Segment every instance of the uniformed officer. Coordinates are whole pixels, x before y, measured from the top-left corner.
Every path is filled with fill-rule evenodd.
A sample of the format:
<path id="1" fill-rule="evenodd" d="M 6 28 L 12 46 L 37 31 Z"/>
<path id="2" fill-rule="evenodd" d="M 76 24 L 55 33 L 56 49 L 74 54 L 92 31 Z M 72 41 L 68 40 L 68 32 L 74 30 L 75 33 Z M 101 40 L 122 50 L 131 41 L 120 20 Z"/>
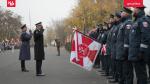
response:
<path id="1" fill-rule="evenodd" d="M 90 38 L 97 40 L 98 37 L 100 32 L 101 27 L 102 26 L 98 24 L 95 29 L 91 30 L 88 35 L 89 35 Z M 100 68 L 100 58 L 99 53 L 96 59 L 94 64 L 94 68 Z"/>
<path id="2" fill-rule="evenodd" d="M 116 54 L 116 48 L 117 36 L 119 28 L 121 17 L 121 12 L 117 12 L 115 15 L 115 22 L 112 28 L 113 28 L 112 32 L 111 41 L 111 52 L 112 66 L 114 80 L 110 80 L 111 84 L 112 83 L 118 82 L 118 74 L 117 67 Z"/>
<path id="3" fill-rule="evenodd" d="M 143 29 L 145 25 L 144 26 L 145 22 L 143 19 L 144 16 L 145 18 L 144 8 L 146 7 L 142 6 L 144 7 L 138 7 L 134 8 L 134 18 L 135 18 L 131 29 L 129 35 L 129 51 L 128 60 L 132 62 L 134 66 L 136 75 L 137 77 L 137 84 L 147 84 L 147 78 L 146 65 L 144 60 L 144 56 L 143 49 L 144 47 L 147 48 L 147 46 L 143 45 L 142 40 L 146 37 L 142 35 L 147 32 L 143 30 L 145 29 Z"/>
<path id="4" fill-rule="evenodd" d="M 150 82 L 150 51 L 149 53 L 150 47 L 150 14 L 148 9 L 146 12 L 146 15 L 143 19 L 143 24 L 142 22 L 143 26 L 142 24 L 142 31 L 141 29 L 142 33 L 141 37 L 142 35 L 141 44 L 141 51 L 143 52 L 144 58 L 145 61 L 148 66 L 148 71 L 149 69 L 148 76 L 149 76 L 148 79 L 149 79 L 148 82 Z"/>
<path id="5" fill-rule="evenodd" d="M 133 84 L 133 76 L 132 71 L 133 73 L 132 65 L 131 63 L 127 61 L 128 52 L 127 53 L 124 49 L 127 48 L 126 50 L 128 51 L 128 45 L 126 43 L 125 48 L 124 47 L 125 42 L 123 41 L 128 40 L 129 31 L 131 27 L 132 23 L 131 18 L 132 11 L 129 9 L 124 7 L 122 12 L 121 15 L 121 25 L 120 25 L 117 37 L 116 54 L 116 59 L 118 62 L 118 66 L 116 67 L 118 67 L 119 83 L 120 84 Z M 132 70 L 127 70 L 130 69 Z M 132 72 L 129 72 L 130 71 Z"/>
<path id="6" fill-rule="evenodd" d="M 101 43 L 101 36 L 103 32 L 102 29 L 102 24 L 97 24 L 96 28 L 97 28 L 95 32 L 94 38 L 99 42 Z M 95 61 L 94 67 L 96 68 L 100 68 L 100 65 L 101 57 L 100 53 L 99 53 Z M 103 64 L 102 67 L 103 69 Z"/>
<path id="7" fill-rule="evenodd" d="M 148 50 L 150 50 L 150 36 L 148 34 L 148 40 L 149 38 L 148 43 L 148 47 L 147 51 L 145 52 L 147 52 L 146 56 L 148 57 L 147 59 L 148 71 L 149 69 L 148 74 L 149 78 L 148 76 L 148 81 L 150 84 L 150 52 Z M 150 29 L 150 15 L 147 15 L 147 18 L 149 27 Z"/>
<path id="8" fill-rule="evenodd" d="M 61 44 L 59 39 L 55 39 L 57 49 L 58 55 L 56 56 L 60 56 L 60 46 Z"/>
<path id="9" fill-rule="evenodd" d="M 21 68 L 22 72 L 29 72 L 29 70 L 27 70 L 25 66 L 25 62 L 26 60 L 30 60 L 31 59 L 30 52 L 30 42 L 32 35 L 32 33 L 30 29 L 30 34 L 29 34 L 26 32 L 27 30 L 26 24 L 22 26 L 21 29 L 22 29 L 22 33 L 20 37 L 21 43 L 20 52 L 19 56 L 19 60 L 21 60 Z"/>
<path id="10" fill-rule="evenodd" d="M 34 51 L 36 63 L 36 76 L 43 76 L 46 75 L 42 73 L 42 68 L 41 70 L 42 65 L 42 61 L 45 59 L 44 46 L 44 39 L 43 34 L 44 30 L 41 22 L 38 23 L 34 25 L 36 25 L 36 30 L 34 32 L 34 40 L 35 44 L 34 47 Z"/>
<path id="11" fill-rule="evenodd" d="M 112 76 L 112 65 L 111 52 L 111 40 L 112 32 L 113 28 L 112 28 L 114 24 L 115 20 L 114 22 L 114 15 L 110 14 L 110 16 L 108 26 L 108 31 L 106 32 L 108 32 L 106 44 L 106 56 L 108 57 L 108 61 L 106 61 L 107 63 L 106 68 L 106 72 L 108 71 L 110 72 L 108 72 L 110 76 Z M 108 77 L 110 80 L 112 77 Z"/>
<path id="12" fill-rule="evenodd" d="M 104 21 L 103 28 L 103 32 L 101 36 L 101 46 L 102 44 L 101 53 L 101 57 L 104 69 L 104 75 L 102 76 L 108 76 L 109 74 L 109 70 L 107 64 L 108 66 L 108 57 L 106 53 L 106 44 L 108 31 L 106 31 L 110 28 L 108 28 L 108 24 L 105 22 Z"/>
<path id="13" fill-rule="evenodd" d="M 98 55 L 99 59 L 96 61 L 100 64 L 101 62 L 101 70 L 98 71 L 103 73 L 100 74 L 104 74 L 104 61 L 103 57 L 101 53 L 101 48 Z M 99 36 L 97 37 L 97 41 L 101 43 L 102 45 L 102 39 L 104 31 L 103 29 L 103 25 L 101 23 L 99 26 Z"/>

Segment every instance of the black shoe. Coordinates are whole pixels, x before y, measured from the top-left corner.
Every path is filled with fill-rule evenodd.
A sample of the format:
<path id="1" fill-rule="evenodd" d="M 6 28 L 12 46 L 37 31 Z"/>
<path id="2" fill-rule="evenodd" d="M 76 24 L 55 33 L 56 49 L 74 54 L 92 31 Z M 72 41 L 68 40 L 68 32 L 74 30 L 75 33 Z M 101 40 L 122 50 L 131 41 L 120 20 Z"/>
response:
<path id="1" fill-rule="evenodd" d="M 99 70 L 98 72 L 105 72 L 103 70 Z"/>
<path id="2" fill-rule="evenodd" d="M 109 73 L 106 73 L 106 76 L 110 76 Z"/>
<path id="3" fill-rule="evenodd" d="M 45 74 L 36 74 L 36 76 L 45 76 Z"/>
<path id="4" fill-rule="evenodd" d="M 149 84 L 150 84 L 150 79 L 149 77 L 147 81 L 148 83 Z"/>
<path id="5" fill-rule="evenodd" d="M 95 70 L 96 69 L 99 69 L 100 67 L 100 65 L 94 65 Z"/>
<path id="6" fill-rule="evenodd" d="M 105 72 L 101 70 L 100 70 L 97 72 Z"/>
<path id="7" fill-rule="evenodd" d="M 25 69 L 23 70 L 21 71 L 23 72 L 28 72 L 30 71 Z"/>
<path id="8" fill-rule="evenodd" d="M 108 76 L 107 79 L 115 79 L 111 76 Z"/>
<path id="9" fill-rule="evenodd" d="M 100 75 L 103 76 L 110 76 L 106 74 L 105 74 Z"/>
<path id="10" fill-rule="evenodd" d="M 102 75 L 105 75 L 105 72 L 101 72 Z"/>
<path id="11" fill-rule="evenodd" d="M 110 80 L 109 83 L 117 83 L 119 81 L 114 79 L 112 80 Z"/>

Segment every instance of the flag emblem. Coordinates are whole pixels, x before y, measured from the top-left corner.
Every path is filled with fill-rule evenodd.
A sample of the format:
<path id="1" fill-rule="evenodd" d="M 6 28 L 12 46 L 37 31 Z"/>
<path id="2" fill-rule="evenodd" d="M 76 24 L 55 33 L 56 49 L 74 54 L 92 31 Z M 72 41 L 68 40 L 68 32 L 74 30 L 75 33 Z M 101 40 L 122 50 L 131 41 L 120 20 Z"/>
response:
<path id="1" fill-rule="evenodd" d="M 97 42 L 85 35 L 77 31 L 76 30 L 72 41 L 71 47 L 71 51 L 70 62 L 79 66 L 89 71 L 93 69 L 92 68 L 96 58 L 101 46 L 101 44 Z"/>

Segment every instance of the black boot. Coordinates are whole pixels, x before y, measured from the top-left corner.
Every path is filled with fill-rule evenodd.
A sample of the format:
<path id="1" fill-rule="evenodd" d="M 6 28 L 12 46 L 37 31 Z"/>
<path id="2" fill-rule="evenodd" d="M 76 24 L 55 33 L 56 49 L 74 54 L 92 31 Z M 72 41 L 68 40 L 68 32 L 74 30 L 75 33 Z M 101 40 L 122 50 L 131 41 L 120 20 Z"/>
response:
<path id="1" fill-rule="evenodd" d="M 30 71 L 26 69 L 22 69 L 22 72 L 28 72 Z"/>
<path id="2" fill-rule="evenodd" d="M 114 80 L 110 80 L 109 83 L 117 83 L 118 81 L 118 79 L 112 79 Z"/>

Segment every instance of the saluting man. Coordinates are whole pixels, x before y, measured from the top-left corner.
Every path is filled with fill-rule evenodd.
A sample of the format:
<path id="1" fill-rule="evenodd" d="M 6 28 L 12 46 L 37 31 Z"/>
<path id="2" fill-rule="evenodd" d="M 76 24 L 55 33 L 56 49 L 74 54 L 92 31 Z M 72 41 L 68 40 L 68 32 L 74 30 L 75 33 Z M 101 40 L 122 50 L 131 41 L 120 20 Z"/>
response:
<path id="1" fill-rule="evenodd" d="M 34 25 L 36 25 L 36 30 L 34 32 L 34 43 L 35 41 L 34 49 L 36 64 L 36 76 L 44 76 L 46 75 L 42 73 L 42 68 L 41 70 L 42 65 L 42 61 L 45 59 L 44 46 L 44 39 L 43 34 L 44 30 L 42 24 L 42 22 L 40 22 Z"/>
<path id="2" fill-rule="evenodd" d="M 26 32 L 27 30 L 26 24 L 21 27 L 22 31 L 22 33 L 20 37 L 21 43 L 20 51 L 19 60 L 21 60 L 21 68 L 22 72 L 30 72 L 26 69 L 25 64 L 25 60 L 30 60 L 31 56 L 30 55 L 30 42 L 32 35 L 32 31 L 30 30 L 29 32 L 31 33 L 29 34 Z"/>

